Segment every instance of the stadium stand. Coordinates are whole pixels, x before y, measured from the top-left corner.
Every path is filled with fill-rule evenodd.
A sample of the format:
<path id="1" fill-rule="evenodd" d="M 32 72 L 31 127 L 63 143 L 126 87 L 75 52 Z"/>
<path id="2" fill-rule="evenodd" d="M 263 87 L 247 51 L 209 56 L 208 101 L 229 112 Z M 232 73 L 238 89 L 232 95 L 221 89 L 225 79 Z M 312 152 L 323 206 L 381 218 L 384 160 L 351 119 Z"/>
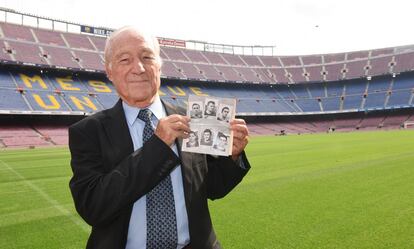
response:
<path id="1" fill-rule="evenodd" d="M 7 23 L 0 23 L 0 26 L 2 30 L 2 34 L 7 38 L 11 38 L 17 40 L 27 41 L 31 42 L 35 42 L 35 40 L 32 33 L 30 28 L 25 26 L 18 25 Z"/>
<path id="2" fill-rule="evenodd" d="M 160 92 L 163 98 L 177 98 L 183 100 L 187 98 L 189 94 L 199 94 L 217 96 L 231 96 L 237 98 L 240 104 L 239 115 L 247 115 L 251 112 L 264 114 L 271 113 L 314 113 L 351 111 L 407 107 L 412 107 L 414 82 L 412 81 L 413 73 L 405 73 L 394 77 L 388 76 L 380 76 L 367 80 L 361 79 L 327 83 L 314 83 L 285 85 L 250 84 L 219 83 L 195 81 L 190 84 L 185 81 L 164 80 Z M 117 97 L 113 86 L 101 73 L 94 73 L 63 71 L 55 71 L 51 70 L 46 73 L 41 70 L 11 67 L 0 70 L 1 94 L 1 109 L 5 111 L 9 108 L 14 110 L 59 111 L 75 111 L 94 112 L 112 105 Z M 240 75 L 233 71 L 233 78 L 240 79 Z M 17 101 L 9 101 L 10 97 Z M 182 71 L 184 78 L 186 72 Z"/>
<path id="3" fill-rule="evenodd" d="M 163 77 L 186 78 L 180 71 L 185 71 L 195 79 L 202 80 L 216 80 L 269 83 L 293 83 L 331 81 L 346 79 L 354 79 L 363 77 L 405 72 L 414 69 L 414 48 L 410 46 L 344 53 L 304 56 L 257 56 L 189 50 L 183 48 L 162 46 L 162 58 L 170 64 L 170 71 L 166 68 Z M 76 69 L 85 69 L 103 72 L 103 53 L 105 38 L 57 31 L 53 31 L 0 22 L 0 27 L 4 44 L 0 59 L 23 63 L 44 64 L 50 66 L 61 66 Z M 199 65 L 210 66 L 210 71 L 215 69 L 224 74 L 224 78 L 214 76 L 210 79 L 207 74 L 199 73 L 203 69 L 197 70 Z M 261 75 L 266 71 L 270 72 L 265 76 Z M 176 71 L 171 68 L 175 64 Z"/>
<path id="4" fill-rule="evenodd" d="M 79 68 L 80 66 L 78 62 L 76 61 L 76 57 L 72 54 L 70 50 L 64 48 L 56 47 L 48 47 L 44 46 L 43 49 L 44 52 L 47 56 L 50 63 L 49 65 L 54 65 L 55 67 L 72 68 Z"/>
<path id="5" fill-rule="evenodd" d="M 376 76 L 380 75 L 389 74 L 391 70 L 391 66 L 393 65 L 392 58 L 392 56 L 388 56 L 384 57 L 374 58 L 370 60 L 370 66 L 368 71 L 368 75 L 372 76 Z"/>
<path id="6" fill-rule="evenodd" d="M 240 54 L 225 52 L 213 52 L 209 49 L 199 50 L 187 49 L 183 46 L 164 46 L 160 48 L 163 60 L 161 98 L 173 104 L 184 105 L 189 94 L 237 98 L 237 115 L 246 119 L 253 134 L 282 134 L 401 128 L 404 121 L 414 120 L 414 46 L 408 46 L 329 54 L 284 56 Z M 103 52 L 106 38 L 101 36 L 46 29 L 29 26 L 0 22 L 0 62 L 0 119 L 0 147 L 67 145 L 67 126 L 84 116 L 111 107 L 118 99 L 115 89 L 105 76 Z M 55 123 L 49 121 L 51 117 L 65 122 Z"/>
<path id="7" fill-rule="evenodd" d="M 39 43 L 44 44 L 48 44 L 48 45 L 65 47 L 66 45 L 60 33 L 42 29 L 33 29 L 33 30 L 35 37 L 37 37 Z"/>

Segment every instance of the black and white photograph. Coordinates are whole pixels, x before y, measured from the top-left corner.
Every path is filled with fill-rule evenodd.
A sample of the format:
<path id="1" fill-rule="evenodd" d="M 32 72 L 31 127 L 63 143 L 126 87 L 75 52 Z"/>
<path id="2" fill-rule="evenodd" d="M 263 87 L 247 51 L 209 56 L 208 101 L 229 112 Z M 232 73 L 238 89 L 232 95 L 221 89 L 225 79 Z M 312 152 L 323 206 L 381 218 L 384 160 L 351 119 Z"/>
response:
<path id="1" fill-rule="evenodd" d="M 193 102 L 189 102 L 190 111 L 189 109 L 190 114 L 190 118 L 195 119 L 199 119 L 203 118 L 203 102 L 201 101 L 197 101 Z"/>
<path id="2" fill-rule="evenodd" d="M 219 108 L 219 113 L 217 115 L 217 120 L 227 122 L 229 122 L 231 115 L 231 107 L 227 105 L 220 105 Z"/>
<path id="3" fill-rule="evenodd" d="M 213 132 L 211 128 L 206 128 L 208 129 L 204 129 L 201 136 L 201 140 L 200 144 L 206 146 L 212 146 L 213 142 L 213 138 L 214 136 Z"/>
<path id="4" fill-rule="evenodd" d="M 213 149 L 223 152 L 226 152 L 228 145 L 229 135 L 227 135 L 221 132 L 218 132 L 213 146 Z"/>
<path id="5" fill-rule="evenodd" d="M 184 143 L 187 148 L 194 148 L 199 147 L 199 138 L 198 131 L 193 130 L 189 132 L 189 136 L 188 138 L 184 140 Z"/>
<path id="6" fill-rule="evenodd" d="M 217 109 L 218 103 L 217 99 L 206 99 L 205 103 L 204 118 L 215 118 L 217 113 Z"/>
<path id="7" fill-rule="evenodd" d="M 197 153 L 226 156 L 231 155 L 232 151 L 233 135 L 232 131 L 230 129 L 230 120 L 235 117 L 236 100 L 231 98 L 225 98 L 191 95 L 190 95 L 187 102 L 187 114 L 190 118 L 190 128 L 189 137 L 183 140 L 182 151 Z"/>

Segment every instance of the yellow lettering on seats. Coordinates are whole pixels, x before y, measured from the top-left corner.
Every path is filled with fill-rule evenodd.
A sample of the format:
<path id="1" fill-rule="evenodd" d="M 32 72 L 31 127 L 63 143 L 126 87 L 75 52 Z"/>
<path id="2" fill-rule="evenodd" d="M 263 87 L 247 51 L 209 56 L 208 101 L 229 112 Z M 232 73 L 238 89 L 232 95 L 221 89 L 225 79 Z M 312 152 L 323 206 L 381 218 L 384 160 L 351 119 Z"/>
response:
<path id="1" fill-rule="evenodd" d="M 74 81 L 73 80 L 70 76 L 68 76 L 64 78 L 58 78 L 57 76 L 56 80 L 59 84 L 61 86 L 62 90 L 79 91 L 80 91 L 80 88 L 76 87 L 72 87 L 74 86 L 70 83 Z"/>
<path id="2" fill-rule="evenodd" d="M 160 96 L 165 96 L 166 95 L 163 91 L 162 92 L 160 88 L 158 91 L 158 92 Z"/>
<path id="3" fill-rule="evenodd" d="M 94 91 L 102 93 L 111 93 L 112 91 L 106 84 L 105 82 L 94 80 L 89 80 L 88 83 L 94 90 Z"/>
<path id="4" fill-rule="evenodd" d="M 46 84 L 42 78 L 38 75 L 34 75 L 33 77 L 28 76 L 24 74 L 20 73 L 19 75 L 25 85 L 29 88 L 33 88 L 33 86 L 32 84 L 36 82 L 37 83 L 44 89 L 48 89 L 48 88 Z"/>
<path id="5" fill-rule="evenodd" d="M 60 109 L 60 105 L 58 101 L 56 100 L 55 96 L 51 95 L 47 95 L 48 99 L 51 104 L 46 104 L 42 98 L 37 94 L 33 94 L 33 97 L 37 104 L 44 109 L 49 110 L 55 110 Z"/>
<path id="6" fill-rule="evenodd" d="M 69 97 L 75 105 L 79 110 L 85 110 L 85 107 L 83 106 L 86 106 L 94 110 L 97 110 L 97 108 L 93 102 L 87 97 L 86 96 L 82 96 L 83 100 L 81 100 L 74 96 L 69 96 Z"/>
<path id="7" fill-rule="evenodd" d="M 196 95 L 201 96 L 210 96 L 207 94 L 203 93 L 199 87 L 189 87 L 192 92 Z"/>
<path id="8" fill-rule="evenodd" d="M 174 95 L 179 96 L 186 96 L 186 93 L 179 87 L 174 87 L 179 91 L 174 90 L 172 87 L 168 86 L 167 87 Z"/>

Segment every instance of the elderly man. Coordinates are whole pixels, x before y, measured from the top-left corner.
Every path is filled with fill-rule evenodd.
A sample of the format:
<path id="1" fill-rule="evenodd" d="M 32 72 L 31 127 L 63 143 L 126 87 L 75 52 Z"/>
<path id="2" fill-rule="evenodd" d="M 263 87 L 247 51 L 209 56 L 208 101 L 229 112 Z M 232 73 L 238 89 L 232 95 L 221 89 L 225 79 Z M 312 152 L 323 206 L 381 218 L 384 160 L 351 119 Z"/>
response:
<path id="1" fill-rule="evenodd" d="M 86 118 L 70 127 L 69 132 L 69 143 L 73 176 L 70 181 L 70 187 L 77 211 L 84 220 L 93 227 L 86 248 L 169 249 L 191 248 L 196 249 L 221 248 L 212 227 L 206 199 L 215 199 L 224 197 L 239 183 L 250 168 L 244 150 L 248 142 L 248 132 L 245 122 L 239 118 L 231 121 L 231 128 L 234 132 L 233 154 L 229 157 L 217 157 L 180 151 L 183 138 L 187 138 L 190 131 L 185 111 L 161 101 L 158 92 L 160 85 L 160 71 L 161 67 L 160 50 L 157 40 L 132 27 L 125 27 L 116 31 L 108 38 L 105 49 L 105 66 L 108 77 L 113 83 L 121 99 L 113 107 Z"/>

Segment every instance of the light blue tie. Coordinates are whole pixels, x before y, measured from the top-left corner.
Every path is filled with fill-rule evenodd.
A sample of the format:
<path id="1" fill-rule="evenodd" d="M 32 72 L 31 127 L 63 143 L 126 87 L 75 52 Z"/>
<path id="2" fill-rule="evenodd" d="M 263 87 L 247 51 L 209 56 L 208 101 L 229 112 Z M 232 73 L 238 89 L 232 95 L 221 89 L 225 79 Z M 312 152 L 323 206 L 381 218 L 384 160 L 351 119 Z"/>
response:
<path id="1" fill-rule="evenodd" d="M 177 249 L 177 227 L 175 205 L 172 184 L 170 175 L 165 178 L 146 195 L 146 205 L 147 227 L 147 249 Z M 139 119 L 145 122 L 145 126 L 143 132 L 143 144 L 150 139 L 154 132 L 151 122 L 152 112 L 148 109 L 141 109 L 138 115 Z"/>

